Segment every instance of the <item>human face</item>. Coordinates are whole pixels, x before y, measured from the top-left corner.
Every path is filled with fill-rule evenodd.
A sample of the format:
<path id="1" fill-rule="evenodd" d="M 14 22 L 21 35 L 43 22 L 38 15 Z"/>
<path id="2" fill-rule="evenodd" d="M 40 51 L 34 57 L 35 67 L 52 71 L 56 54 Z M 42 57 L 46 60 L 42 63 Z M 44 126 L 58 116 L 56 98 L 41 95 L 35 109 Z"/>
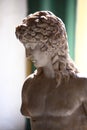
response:
<path id="1" fill-rule="evenodd" d="M 46 67 L 48 64 L 50 60 L 50 58 L 48 54 L 47 55 L 46 51 L 41 51 L 40 46 L 39 45 L 35 43 L 30 43 L 32 44 L 28 43 L 30 44 L 27 43 L 25 46 L 26 53 L 26 57 L 32 61 L 34 63 L 35 67 Z"/>

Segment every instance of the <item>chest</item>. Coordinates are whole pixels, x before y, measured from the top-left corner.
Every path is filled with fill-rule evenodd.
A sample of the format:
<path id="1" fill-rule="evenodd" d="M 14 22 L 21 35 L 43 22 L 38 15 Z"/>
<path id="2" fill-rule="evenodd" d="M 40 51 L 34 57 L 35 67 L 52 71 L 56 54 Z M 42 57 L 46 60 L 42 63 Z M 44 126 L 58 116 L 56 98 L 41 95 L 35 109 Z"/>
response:
<path id="1" fill-rule="evenodd" d="M 42 80 L 42 82 L 38 82 L 38 81 L 29 88 L 27 97 L 28 101 L 28 104 L 29 110 L 31 113 L 31 114 L 35 116 L 40 114 L 40 115 L 44 113 L 45 114 L 47 114 L 53 116 L 65 116 L 70 115 L 80 106 L 81 102 L 81 98 L 82 96 L 81 91 L 77 91 L 75 88 L 75 86 L 71 87 L 70 88 L 69 84 L 60 86 L 61 87 L 56 88 L 56 83 L 53 81 L 46 81 Z"/>

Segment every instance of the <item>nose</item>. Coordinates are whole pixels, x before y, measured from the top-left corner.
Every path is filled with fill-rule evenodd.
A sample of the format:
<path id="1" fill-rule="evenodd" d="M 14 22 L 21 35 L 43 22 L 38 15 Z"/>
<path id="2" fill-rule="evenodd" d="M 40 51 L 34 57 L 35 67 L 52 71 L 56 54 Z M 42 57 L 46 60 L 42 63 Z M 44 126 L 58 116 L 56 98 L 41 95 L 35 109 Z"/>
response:
<path id="1" fill-rule="evenodd" d="M 29 47 L 27 50 L 26 48 L 26 56 L 27 58 L 31 56 L 32 55 L 32 51 Z"/>

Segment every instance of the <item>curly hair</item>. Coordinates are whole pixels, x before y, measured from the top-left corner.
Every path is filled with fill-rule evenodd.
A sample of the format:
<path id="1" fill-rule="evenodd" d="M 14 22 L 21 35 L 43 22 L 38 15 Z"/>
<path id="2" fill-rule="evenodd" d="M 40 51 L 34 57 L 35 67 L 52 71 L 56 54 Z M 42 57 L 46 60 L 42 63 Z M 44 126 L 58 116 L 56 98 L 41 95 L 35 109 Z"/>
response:
<path id="1" fill-rule="evenodd" d="M 24 44 L 29 43 L 35 43 L 40 45 L 41 51 L 47 51 L 45 52 L 49 53 L 55 74 L 57 83 L 57 86 L 59 86 L 62 80 L 62 79 L 69 80 L 70 76 L 76 76 L 76 75 L 78 72 L 77 68 L 75 67 L 74 63 L 71 59 L 69 55 L 69 51 L 68 44 L 67 35 L 66 31 L 65 26 L 61 19 L 57 17 L 52 13 L 48 11 L 39 11 L 33 14 L 28 15 L 23 21 L 23 23 L 16 28 L 16 35 L 19 40 Z M 40 68 L 36 70 L 39 72 L 39 71 Z"/>

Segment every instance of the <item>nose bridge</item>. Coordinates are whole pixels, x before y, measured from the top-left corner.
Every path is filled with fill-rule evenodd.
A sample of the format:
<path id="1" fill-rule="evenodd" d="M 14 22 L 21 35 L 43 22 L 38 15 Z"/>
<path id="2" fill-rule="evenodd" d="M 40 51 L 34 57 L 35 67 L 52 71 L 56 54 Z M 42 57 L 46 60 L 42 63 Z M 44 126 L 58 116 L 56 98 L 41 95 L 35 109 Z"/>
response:
<path id="1" fill-rule="evenodd" d="M 30 56 L 32 52 L 33 51 L 29 48 L 26 48 L 26 57 Z"/>
<path id="2" fill-rule="evenodd" d="M 26 56 L 27 58 L 30 54 L 29 48 L 28 50 L 26 47 Z"/>

